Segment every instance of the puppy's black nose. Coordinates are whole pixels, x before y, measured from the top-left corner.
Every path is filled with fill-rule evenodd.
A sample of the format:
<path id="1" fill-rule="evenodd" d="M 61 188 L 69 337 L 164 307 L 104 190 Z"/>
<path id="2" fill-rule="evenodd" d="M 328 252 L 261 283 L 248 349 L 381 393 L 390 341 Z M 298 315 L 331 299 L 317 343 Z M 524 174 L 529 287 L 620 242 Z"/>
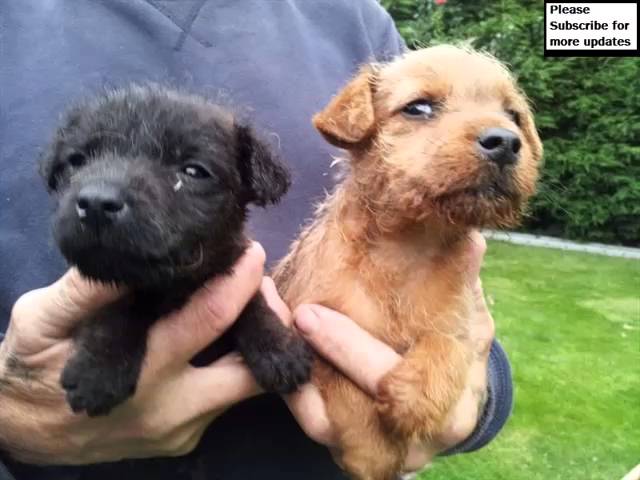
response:
<path id="1" fill-rule="evenodd" d="M 483 155 L 489 160 L 502 167 L 513 164 L 517 162 L 521 145 L 521 140 L 515 132 L 502 128 L 490 128 L 481 132 L 477 139 L 478 147 Z"/>
<path id="2" fill-rule="evenodd" d="M 103 223 L 112 222 L 122 217 L 127 208 L 122 189 L 115 185 L 107 183 L 102 183 L 98 184 L 91 184 L 83 187 L 76 196 L 76 211 L 81 220 L 87 222 Z"/>

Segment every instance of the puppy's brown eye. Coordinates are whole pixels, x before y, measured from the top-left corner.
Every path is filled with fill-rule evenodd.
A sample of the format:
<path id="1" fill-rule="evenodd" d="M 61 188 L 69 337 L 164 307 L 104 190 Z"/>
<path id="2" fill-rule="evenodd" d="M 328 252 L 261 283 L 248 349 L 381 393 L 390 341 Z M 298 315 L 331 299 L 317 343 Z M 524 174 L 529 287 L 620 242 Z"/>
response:
<path id="1" fill-rule="evenodd" d="M 210 178 L 211 174 L 203 167 L 199 165 L 195 164 L 190 164 L 183 167 L 182 172 L 188 176 L 199 179 Z"/>
<path id="2" fill-rule="evenodd" d="M 412 118 L 430 118 L 434 116 L 435 111 L 433 103 L 430 101 L 425 99 L 421 99 L 412 102 L 408 104 L 402 109 L 402 113 L 407 117 Z"/>
<path id="3" fill-rule="evenodd" d="M 516 111 L 511 109 L 507 109 L 506 112 L 511 118 L 514 123 L 519 127 L 521 126 L 521 118 L 519 112 Z"/>
<path id="4" fill-rule="evenodd" d="M 77 168 L 78 168 L 82 166 L 86 163 L 86 157 L 81 153 L 76 152 L 71 154 L 67 157 L 67 161 L 72 167 Z"/>

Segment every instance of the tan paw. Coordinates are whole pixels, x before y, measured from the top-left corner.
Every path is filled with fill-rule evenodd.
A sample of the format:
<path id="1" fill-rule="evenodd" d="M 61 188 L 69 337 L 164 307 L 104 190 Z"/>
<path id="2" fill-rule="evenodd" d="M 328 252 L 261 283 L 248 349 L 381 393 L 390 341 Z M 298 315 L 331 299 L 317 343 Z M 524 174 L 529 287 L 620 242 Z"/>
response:
<path id="1" fill-rule="evenodd" d="M 377 407 L 382 420 L 386 427 L 403 438 L 429 438 L 436 434 L 444 420 L 449 407 L 448 402 L 442 401 L 438 395 L 434 395 L 417 372 L 413 370 L 409 364 L 402 363 L 384 377 L 379 384 L 378 389 Z"/>

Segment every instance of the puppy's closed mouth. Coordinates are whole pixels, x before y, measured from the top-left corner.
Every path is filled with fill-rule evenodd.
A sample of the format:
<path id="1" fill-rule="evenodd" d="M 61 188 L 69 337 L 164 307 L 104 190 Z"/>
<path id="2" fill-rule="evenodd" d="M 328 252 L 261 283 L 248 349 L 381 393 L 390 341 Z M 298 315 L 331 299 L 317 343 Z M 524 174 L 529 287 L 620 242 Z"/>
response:
<path id="1" fill-rule="evenodd" d="M 508 186 L 504 185 L 504 183 L 495 181 L 490 183 L 487 185 L 467 190 L 467 193 L 472 195 L 489 199 L 502 200 L 512 200 L 517 196 L 513 189 Z"/>
<path id="2" fill-rule="evenodd" d="M 483 200 L 501 202 L 499 203 L 517 201 L 519 198 L 516 190 L 505 182 L 499 181 L 492 181 L 477 186 L 469 187 L 445 193 L 437 198 L 438 201 L 444 201 L 456 198 L 474 198 Z"/>
<path id="3" fill-rule="evenodd" d="M 143 285 L 154 282 L 165 283 L 170 282 L 175 276 L 197 271 L 203 264 L 205 259 L 203 247 L 191 252 L 184 251 L 173 254 L 170 253 L 160 256 L 114 248 L 107 248 L 98 244 L 87 244 L 68 250 L 62 249 L 64 255 L 86 276 L 100 281 L 139 285 Z"/>
<path id="4" fill-rule="evenodd" d="M 484 185 L 471 187 L 447 193 L 436 198 L 433 203 L 440 217 L 447 219 L 450 223 L 478 227 L 490 227 L 515 225 L 521 213 L 522 198 L 514 187 L 510 187 L 503 182 L 491 182 Z"/>

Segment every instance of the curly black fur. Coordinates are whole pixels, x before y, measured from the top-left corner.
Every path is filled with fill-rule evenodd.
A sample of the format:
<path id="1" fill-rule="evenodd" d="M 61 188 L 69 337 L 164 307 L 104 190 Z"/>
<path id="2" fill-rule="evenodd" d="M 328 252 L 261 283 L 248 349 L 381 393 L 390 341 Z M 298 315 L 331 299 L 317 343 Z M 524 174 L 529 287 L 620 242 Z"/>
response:
<path id="1" fill-rule="evenodd" d="M 53 225 L 54 237 L 63 255 L 87 277 L 100 281 L 127 285 L 132 293 L 84 322 L 75 333 L 76 352 L 66 365 L 60 380 L 72 410 L 93 415 L 105 414 L 134 393 L 144 355 L 148 328 L 158 318 L 183 305 L 187 298 L 207 279 L 228 273 L 249 244 L 243 230 L 249 202 L 260 206 L 277 202 L 289 187 L 289 173 L 249 126 L 238 122 L 231 112 L 200 97 L 150 85 L 113 90 L 70 109 L 41 163 L 41 172 L 56 203 Z M 248 305 L 232 329 L 237 346 L 263 388 L 280 393 L 290 392 L 309 379 L 311 355 L 306 343 L 283 326 L 259 294 Z M 79 200 L 87 189 L 102 192 L 115 189 L 126 208 L 106 219 L 87 218 Z"/>

